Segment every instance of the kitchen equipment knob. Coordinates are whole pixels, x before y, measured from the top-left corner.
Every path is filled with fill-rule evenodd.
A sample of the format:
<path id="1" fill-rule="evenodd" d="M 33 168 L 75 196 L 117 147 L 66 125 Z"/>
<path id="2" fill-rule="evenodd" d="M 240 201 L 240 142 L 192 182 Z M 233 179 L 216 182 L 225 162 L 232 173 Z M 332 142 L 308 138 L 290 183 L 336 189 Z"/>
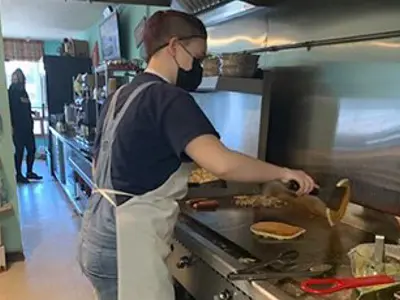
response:
<path id="1" fill-rule="evenodd" d="M 190 266 L 190 265 L 192 261 L 192 259 L 188 256 L 182 256 L 176 265 L 178 269 L 183 269 Z"/>
<path id="2" fill-rule="evenodd" d="M 229 300 L 233 299 L 233 294 L 228 290 L 224 290 L 224 291 L 217 295 L 213 297 L 214 299 L 215 300 Z"/>

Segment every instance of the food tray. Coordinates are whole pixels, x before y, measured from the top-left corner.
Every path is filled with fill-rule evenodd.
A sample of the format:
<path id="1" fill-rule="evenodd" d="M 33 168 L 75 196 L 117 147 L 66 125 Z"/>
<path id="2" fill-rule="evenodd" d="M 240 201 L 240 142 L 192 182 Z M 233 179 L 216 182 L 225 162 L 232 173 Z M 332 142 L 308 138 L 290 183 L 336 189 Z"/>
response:
<path id="1" fill-rule="evenodd" d="M 227 186 L 226 181 L 222 180 L 214 180 L 216 181 L 212 181 L 203 183 L 199 183 L 189 182 L 188 185 L 189 188 L 227 188 Z"/>
<path id="2" fill-rule="evenodd" d="M 220 58 L 221 62 L 220 72 L 221 76 L 232 77 L 253 78 L 257 70 L 259 57 L 258 55 L 249 54 L 245 53 L 233 53 L 231 54 L 222 54 Z"/>

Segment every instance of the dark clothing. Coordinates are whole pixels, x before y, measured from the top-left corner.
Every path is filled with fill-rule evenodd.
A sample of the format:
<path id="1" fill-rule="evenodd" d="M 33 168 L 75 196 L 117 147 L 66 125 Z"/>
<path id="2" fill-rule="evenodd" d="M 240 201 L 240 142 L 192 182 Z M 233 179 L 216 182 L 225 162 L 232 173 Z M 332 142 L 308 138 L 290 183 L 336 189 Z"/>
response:
<path id="1" fill-rule="evenodd" d="M 36 150 L 35 141 L 33 130 L 33 122 L 31 104 L 27 93 L 25 89 L 17 84 L 12 84 L 8 90 L 9 96 L 11 120 L 13 131 L 13 138 L 15 149 L 15 166 L 17 175 L 21 175 L 21 169 L 24 151 L 26 148 L 27 154 L 27 173 L 32 173 Z"/>
<path id="2" fill-rule="evenodd" d="M 185 148 L 190 141 L 199 136 L 209 134 L 219 137 L 217 132 L 204 114 L 191 95 L 182 89 L 168 83 L 156 75 L 145 73 L 138 76 L 120 92 L 116 109 L 116 114 L 122 108 L 123 104 L 136 87 L 146 82 L 159 80 L 160 84 L 155 84 L 143 91 L 129 107 L 118 128 L 112 150 L 111 165 L 112 183 L 115 190 L 137 195 L 142 195 L 159 187 L 178 169 L 182 162 L 190 162 L 190 158 L 184 152 Z M 108 101 L 103 109 L 99 119 L 94 149 L 94 155 L 96 159 L 100 143 L 102 127 L 108 106 L 110 101 Z M 121 204 L 129 198 L 126 197 L 117 197 L 117 205 Z"/>
<path id="3" fill-rule="evenodd" d="M 27 153 L 26 161 L 27 165 L 27 173 L 33 173 L 33 167 L 35 156 L 36 149 L 35 140 L 33 133 L 28 134 L 24 135 L 19 135 L 13 134 L 13 138 L 15 149 L 15 166 L 17 175 L 22 175 L 21 170 L 23 159 L 24 150 L 26 149 Z"/>
<path id="4" fill-rule="evenodd" d="M 17 84 L 12 84 L 8 90 L 10 107 L 11 119 L 12 126 L 15 134 L 21 135 L 25 135 L 33 132 L 33 125 L 32 110 L 30 100 L 25 88 Z"/>

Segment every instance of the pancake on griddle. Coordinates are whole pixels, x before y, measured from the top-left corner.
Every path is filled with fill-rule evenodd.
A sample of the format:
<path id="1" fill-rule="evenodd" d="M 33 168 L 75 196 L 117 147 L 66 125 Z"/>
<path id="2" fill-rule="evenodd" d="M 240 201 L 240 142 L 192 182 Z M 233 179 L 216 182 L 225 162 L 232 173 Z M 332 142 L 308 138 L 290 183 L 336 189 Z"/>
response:
<path id="1" fill-rule="evenodd" d="M 259 222 L 251 225 L 250 229 L 252 233 L 258 236 L 266 238 L 270 238 L 280 240 L 288 240 L 296 238 L 304 234 L 306 231 L 305 229 L 300 227 L 294 226 L 288 224 L 276 222 Z"/>

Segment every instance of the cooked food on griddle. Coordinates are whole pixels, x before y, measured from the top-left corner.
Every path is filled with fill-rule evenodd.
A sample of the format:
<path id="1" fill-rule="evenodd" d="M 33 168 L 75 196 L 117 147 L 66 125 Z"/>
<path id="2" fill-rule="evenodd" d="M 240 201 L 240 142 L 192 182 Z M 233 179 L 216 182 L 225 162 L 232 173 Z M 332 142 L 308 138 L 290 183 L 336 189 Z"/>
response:
<path id="1" fill-rule="evenodd" d="M 194 199 L 190 199 L 185 202 L 188 205 L 194 209 L 201 210 L 214 210 L 218 208 L 219 206 L 219 202 L 216 200 L 209 199 L 205 198 L 196 198 Z"/>
<path id="2" fill-rule="evenodd" d="M 283 200 L 273 196 L 263 195 L 243 195 L 241 196 L 234 196 L 234 201 L 237 206 L 254 207 L 280 208 L 286 206 L 287 202 Z"/>
<path id="3" fill-rule="evenodd" d="M 214 181 L 218 181 L 220 179 L 218 178 L 209 172 L 202 168 L 199 167 L 193 170 L 189 179 L 189 183 L 194 183 L 201 184 Z"/>
<path id="4" fill-rule="evenodd" d="M 258 236 L 266 238 L 270 238 L 280 240 L 287 240 L 296 238 L 304 234 L 306 231 L 305 229 L 300 227 L 294 226 L 288 224 L 276 222 L 259 222 L 251 225 L 250 229 L 252 233 Z"/>
<path id="5" fill-rule="evenodd" d="M 339 210 L 335 211 L 328 208 L 326 210 L 326 216 L 329 223 L 331 227 L 335 226 L 338 222 L 339 223 L 344 216 L 347 210 L 348 205 L 350 201 L 351 194 L 350 187 L 350 183 L 348 179 L 342 179 L 335 185 L 338 187 L 345 187 L 346 191 L 342 199 L 341 200 L 341 204 Z"/>

